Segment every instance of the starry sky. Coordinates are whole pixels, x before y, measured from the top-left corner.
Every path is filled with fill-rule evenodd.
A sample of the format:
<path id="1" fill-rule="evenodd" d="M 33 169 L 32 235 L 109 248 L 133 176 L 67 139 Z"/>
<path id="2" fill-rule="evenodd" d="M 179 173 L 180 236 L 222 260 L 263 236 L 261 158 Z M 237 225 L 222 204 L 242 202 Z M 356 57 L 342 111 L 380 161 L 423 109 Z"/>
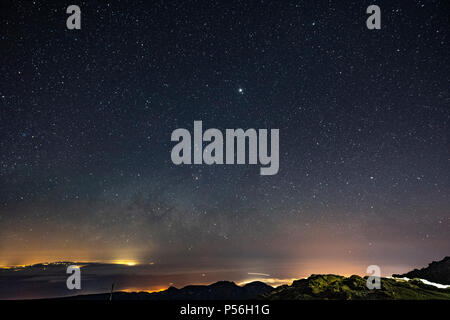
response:
<path id="1" fill-rule="evenodd" d="M 380 265 L 383 275 L 406 271 L 450 254 L 450 146 L 449 142 L 450 102 L 450 5 L 444 1 L 307 1 L 140 1 L 2 1 L 0 7 L 0 266 L 57 261 L 121 262 L 165 266 L 166 270 L 193 270 L 198 273 L 238 269 L 280 278 L 293 278 L 316 273 L 364 274 L 368 264 Z M 203 128 L 276 128 L 280 130 L 280 168 L 277 175 L 261 176 L 257 165 L 174 165 L 170 159 L 172 131 L 182 127 L 192 131 L 194 120 L 203 120 Z M 373 3 L 381 6 L 381 30 L 366 29 L 366 8 Z M 81 30 L 66 29 L 66 7 L 74 3 L 81 7 Z"/>

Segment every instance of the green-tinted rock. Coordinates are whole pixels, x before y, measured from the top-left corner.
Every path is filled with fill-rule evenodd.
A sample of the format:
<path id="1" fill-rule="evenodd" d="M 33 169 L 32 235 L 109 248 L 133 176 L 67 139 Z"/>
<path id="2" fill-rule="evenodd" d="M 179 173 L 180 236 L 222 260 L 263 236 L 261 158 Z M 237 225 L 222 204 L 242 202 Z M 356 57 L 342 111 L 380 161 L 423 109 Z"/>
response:
<path id="1" fill-rule="evenodd" d="M 308 278 L 294 281 L 291 286 L 282 286 L 263 296 L 265 299 L 274 300 L 301 300 L 322 299 L 367 300 L 404 299 L 408 300 L 425 299 L 450 299 L 450 289 L 441 289 L 428 285 L 424 284 L 419 280 L 415 279 L 408 281 L 385 278 L 381 278 L 381 289 L 369 290 L 366 285 L 367 277 L 363 278 L 356 275 L 349 277 L 329 274 L 327 275 L 312 275 Z"/>

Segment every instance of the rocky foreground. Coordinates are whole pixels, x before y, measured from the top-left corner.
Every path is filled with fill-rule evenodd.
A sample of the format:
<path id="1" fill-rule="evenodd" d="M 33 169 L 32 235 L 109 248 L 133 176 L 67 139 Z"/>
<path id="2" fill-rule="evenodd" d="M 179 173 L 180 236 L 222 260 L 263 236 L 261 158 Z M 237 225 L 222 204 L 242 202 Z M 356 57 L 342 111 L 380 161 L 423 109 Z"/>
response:
<path id="1" fill-rule="evenodd" d="M 284 285 L 276 288 L 270 292 L 262 295 L 262 299 L 277 300 L 306 300 L 321 299 L 356 300 L 416 300 L 439 299 L 450 299 L 450 288 L 445 289 L 441 289 L 434 286 L 425 284 L 420 279 L 405 280 L 389 278 L 381 278 L 381 288 L 371 290 L 366 287 L 367 277 L 363 278 L 355 275 L 348 277 L 331 275 L 313 275 L 306 279 L 296 280 L 290 285 Z"/>

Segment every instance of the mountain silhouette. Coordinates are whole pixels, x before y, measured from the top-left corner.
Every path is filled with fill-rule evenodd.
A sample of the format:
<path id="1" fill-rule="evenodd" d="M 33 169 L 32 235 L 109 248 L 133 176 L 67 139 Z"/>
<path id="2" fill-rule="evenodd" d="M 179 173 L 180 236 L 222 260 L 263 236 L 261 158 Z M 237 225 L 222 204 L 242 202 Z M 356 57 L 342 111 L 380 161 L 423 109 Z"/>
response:
<path id="1" fill-rule="evenodd" d="M 296 280 L 290 285 L 284 285 L 274 288 L 261 282 L 253 282 L 240 287 L 233 282 L 222 281 L 209 285 L 189 285 L 181 289 L 170 287 L 166 290 L 154 293 L 140 292 L 114 292 L 111 300 L 244 300 L 248 299 L 271 300 L 407 300 L 450 299 L 450 288 L 444 289 L 423 283 L 420 279 L 407 280 L 388 278 L 381 278 L 381 289 L 367 289 L 367 277 L 363 278 L 356 275 L 348 277 L 338 275 L 328 274 L 326 275 L 312 275 L 308 278 Z M 110 294 L 94 294 L 90 295 L 81 295 L 64 298 L 74 300 L 110 300 Z"/>
<path id="2" fill-rule="evenodd" d="M 240 300 L 251 299 L 272 291 L 274 288 L 262 282 L 257 281 L 249 283 L 243 286 L 237 286 L 234 282 L 226 281 L 220 281 L 209 285 L 189 285 L 180 289 L 174 287 L 170 287 L 166 290 L 152 293 L 142 292 L 134 292 L 130 293 L 126 292 L 114 292 L 112 296 L 112 300 Z M 99 300 L 106 300 L 110 299 L 110 294 L 94 294 L 90 295 L 81 295 L 65 298 L 62 299 Z"/>
<path id="3" fill-rule="evenodd" d="M 404 277 L 411 278 L 418 278 L 425 279 L 429 281 L 441 284 L 450 285 L 450 256 L 446 256 L 443 260 L 439 261 L 434 261 L 424 268 L 420 269 L 415 269 L 407 273 L 399 275 L 400 274 L 394 274 L 393 277 L 397 277 L 399 278 Z"/>

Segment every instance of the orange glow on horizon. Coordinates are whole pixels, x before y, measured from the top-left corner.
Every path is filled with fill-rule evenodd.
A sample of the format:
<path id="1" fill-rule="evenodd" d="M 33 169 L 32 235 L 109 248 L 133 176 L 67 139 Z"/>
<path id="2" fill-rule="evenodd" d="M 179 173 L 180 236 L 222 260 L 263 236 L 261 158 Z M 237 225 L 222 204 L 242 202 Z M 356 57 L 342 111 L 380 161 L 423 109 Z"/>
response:
<path id="1" fill-rule="evenodd" d="M 115 264 L 131 266 L 134 266 L 138 264 L 136 261 L 132 260 L 113 260 L 112 263 Z"/>
<path id="2" fill-rule="evenodd" d="M 168 287 L 161 287 L 159 288 L 154 289 L 150 289 L 132 288 L 128 288 L 120 290 L 118 291 L 121 292 L 128 292 L 126 293 L 137 292 L 154 293 L 163 291 L 168 289 Z"/>

